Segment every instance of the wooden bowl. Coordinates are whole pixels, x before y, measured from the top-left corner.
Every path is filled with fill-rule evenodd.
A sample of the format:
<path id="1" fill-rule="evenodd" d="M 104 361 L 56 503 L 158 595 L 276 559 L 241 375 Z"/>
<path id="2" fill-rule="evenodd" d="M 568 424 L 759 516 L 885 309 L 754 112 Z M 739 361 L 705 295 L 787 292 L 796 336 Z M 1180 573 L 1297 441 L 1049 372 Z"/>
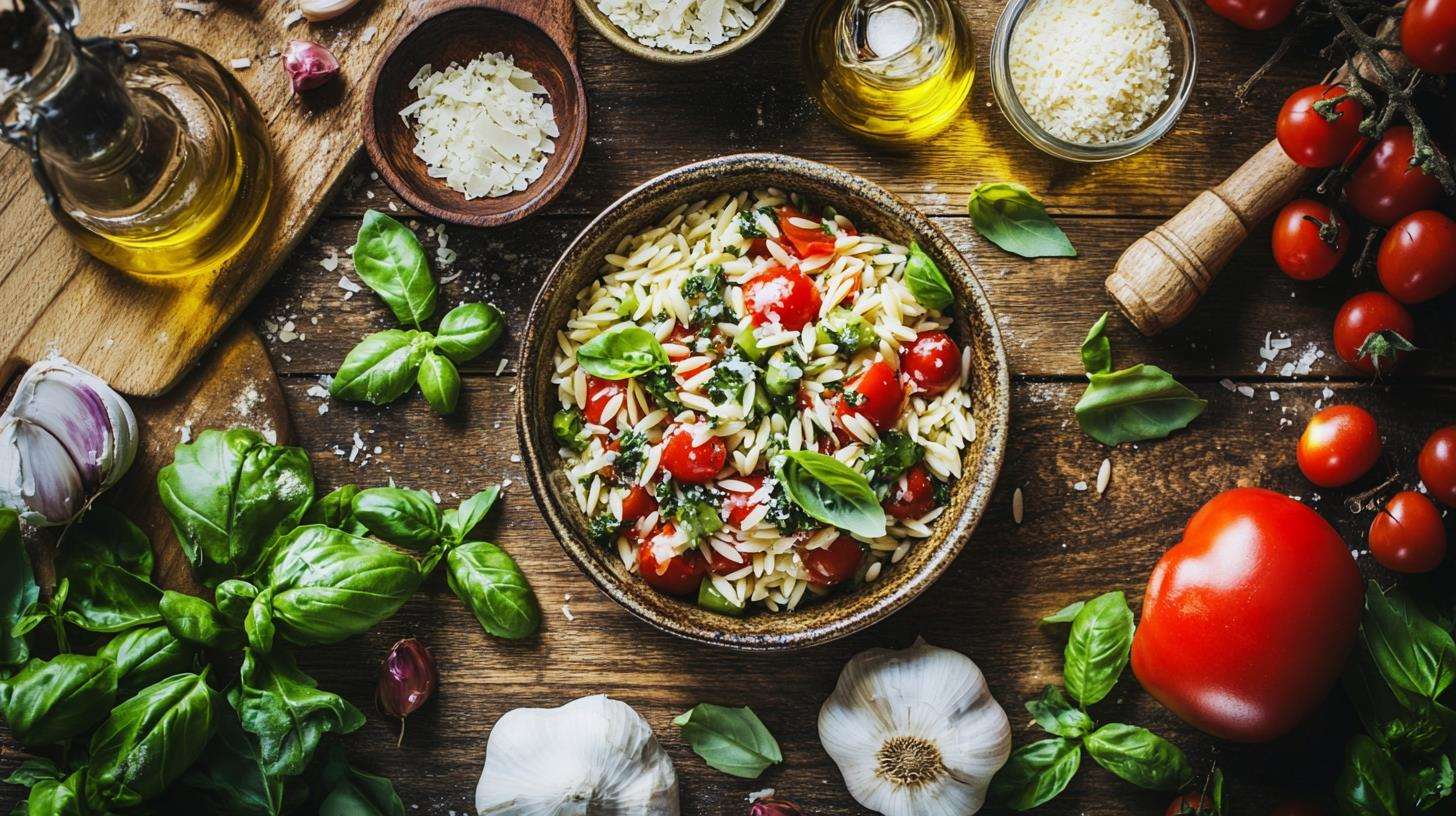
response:
<path id="1" fill-rule="evenodd" d="M 730 54 L 746 46 L 762 33 L 787 4 L 786 0 L 768 0 L 757 13 L 755 23 L 740 35 L 706 51 L 694 53 L 684 53 L 651 47 L 634 39 L 612 21 L 598 7 L 595 0 L 575 0 L 576 7 L 581 14 L 601 35 L 618 48 L 636 57 L 653 62 L 672 65 L 684 65 L 708 62 Z"/>
<path id="2" fill-rule="evenodd" d="M 873 183 L 827 165 L 779 154 L 742 154 L 712 159 L 675 169 L 643 184 L 607 208 L 577 236 L 554 266 L 530 312 L 519 362 L 520 384 L 517 394 L 517 427 L 529 479 L 544 516 L 570 558 L 610 597 L 653 626 L 690 640 L 742 650 L 783 650 L 807 647 L 840 638 L 882 620 L 920 594 L 947 569 L 965 545 L 988 504 L 1002 462 L 1008 429 L 1010 384 L 1005 353 L 994 316 L 971 267 L 939 229 L 908 204 Z M 616 552 L 592 543 L 587 533 L 587 519 L 577 505 L 552 434 L 551 419 L 559 407 L 553 378 L 557 331 L 565 324 L 580 292 L 596 280 L 604 258 L 625 237 L 648 229 L 674 207 L 731 192 L 770 186 L 799 193 L 842 211 L 861 228 L 903 243 L 918 242 L 946 274 L 956 294 L 954 333 L 971 349 L 970 381 L 977 436 L 964 453 L 964 475 L 954 486 L 949 506 L 935 526 L 934 535 L 913 547 L 900 563 L 888 567 L 877 581 L 852 591 L 841 591 L 787 613 L 751 612 L 742 619 L 719 615 L 688 602 L 657 593 L 624 569 Z"/>
<path id="3" fill-rule="evenodd" d="M 388 185 L 410 205 L 423 213 L 453 223 L 478 227 L 496 226 L 520 220 L 549 203 L 564 187 L 578 164 L 586 140 L 587 108 L 583 84 L 574 61 L 574 28 L 567 0 L 511 3 L 506 0 L 446 0 L 428 5 L 426 14 L 403 30 L 386 49 L 370 80 L 363 116 L 364 141 L 371 160 Z M 407 85 L 427 62 L 439 70 L 453 61 L 463 65 L 487 52 L 500 52 L 510 56 L 547 90 L 560 134 L 541 176 L 524 190 L 501 196 L 466 200 L 465 196 L 428 175 L 426 164 L 412 153 L 416 141 L 411 128 L 398 114 L 417 97 Z"/>

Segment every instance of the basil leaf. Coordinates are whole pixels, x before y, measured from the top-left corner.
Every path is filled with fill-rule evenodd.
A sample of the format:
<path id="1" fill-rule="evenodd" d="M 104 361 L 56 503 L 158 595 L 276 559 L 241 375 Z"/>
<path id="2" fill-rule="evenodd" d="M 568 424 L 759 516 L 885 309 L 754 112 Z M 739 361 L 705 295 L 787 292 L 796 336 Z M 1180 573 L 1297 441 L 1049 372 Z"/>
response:
<path id="1" fill-rule="evenodd" d="M 27 608 L 39 599 L 39 588 L 21 536 L 18 515 L 11 509 L 0 509 L 0 667 L 22 665 L 30 655 L 28 645 L 22 634 L 15 633 L 14 628 Z"/>
<path id="2" fill-rule="evenodd" d="M 472 541 L 451 549 L 446 557 L 447 581 L 450 588 L 470 609 L 485 631 L 498 637 L 516 639 L 526 637 L 536 632 L 540 624 L 540 612 L 536 597 L 524 575 L 511 557 L 497 545 L 483 541 Z"/>
<path id="3" fill-rule="evenodd" d="M 1164 739 L 1143 728 L 1122 724 L 1107 724 L 1098 729 L 1085 739 L 1084 743 L 1089 753 L 1098 764 L 1126 781 L 1143 788 L 1153 790 L 1175 790 L 1192 778 L 1192 769 L 1181 749 Z"/>
<path id="4" fill-rule="evenodd" d="M 785 460 L 778 470 L 778 479 L 793 502 L 811 517 L 864 538 L 877 538 L 885 535 L 885 514 L 876 494 L 865 477 L 833 457 L 813 451 L 784 451 Z"/>
<path id="5" fill-rule="evenodd" d="M 445 356 L 431 351 L 426 353 L 420 365 L 416 380 L 426 401 L 435 412 L 442 415 L 453 413 L 456 407 L 461 387 L 461 380 L 455 365 Z"/>
<path id="6" fill-rule="evenodd" d="M 446 514 L 445 524 L 456 541 L 464 541 L 481 522 L 497 502 L 501 488 L 497 485 L 478 492 L 462 503 L 457 510 Z"/>
<path id="7" fill-rule="evenodd" d="M 504 321 L 500 312 L 495 306 L 485 303 L 470 303 L 457 306 L 445 315 L 435 332 L 436 342 L 435 348 L 455 363 L 462 364 L 479 356 L 498 342 L 504 332 Z"/>
<path id="8" fill-rule="evenodd" d="M 328 756 L 319 761 L 318 786 L 326 792 L 318 811 L 318 816 L 404 816 L 404 807 L 389 779 L 360 771 L 349 764 L 342 749 L 336 744 L 331 746 Z"/>
<path id="9" fill-rule="evenodd" d="M 1121 591 L 1113 591 L 1088 601 L 1074 618 L 1064 654 L 1064 679 L 1067 691 L 1083 705 L 1091 705 L 1103 699 L 1113 689 L 1128 661 L 1134 632 L 1133 615 Z"/>
<path id="10" fill-rule="evenodd" d="M 422 549 L 440 540 L 443 530 L 440 512 L 431 495 L 422 491 L 391 487 L 363 489 L 354 497 L 353 514 L 370 533 L 390 543 L 414 549 Z"/>
<path id="11" fill-rule="evenodd" d="M 196 664 L 196 653 L 193 647 L 177 639 L 165 625 L 130 630 L 113 638 L 97 652 L 97 656 L 110 660 L 116 665 L 118 693 L 125 698 L 131 696 L 141 689 L 172 675 L 192 671 Z"/>
<path id="12" fill-rule="evenodd" d="M 272 651 L 276 632 L 273 614 L 273 605 L 274 592 L 272 587 L 268 587 L 258 595 L 250 606 L 245 617 L 243 626 L 247 645 L 255 651 L 266 654 Z"/>
<path id="13" fill-rule="evenodd" d="M 269 587 L 253 605 L 267 609 L 267 617 L 285 639 L 299 645 L 331 644 L 368 631 L 394 614 L 417 589 L 422 577 L 416 561 L 410 556 L 378 542 L 319 526 L 299 527 L 279 541 L 264 570 L 261 584 Z"/>
<path id="14" fill-rule="evenodd" d="M 1042 203 L 1024 186 L 1009 182 L 980 183 L 971 193 L 967 207 L 974 227 L 983 237 L 1007 251 L 1027 258 L 1048 257 L 1076 257 L 1076 251 L 1061 229 L 1048 216 Z"/>
<path id="15" fill-rule="evenodd" d="M 44 780 L 58 781 L 63 779 L 65 775 L 53 761 L 43 758 L 32 758 L 24 761 L 8 776 L 3 781 L 7 784 L 31 787 Z"/>
<path id="16" fill-rule="evenodd" d="M 91 738 L 85 788 L 87 802 L 96 810 L 130 808 L 161 795 L 200 757 L 215 728 L 213 719 L 214 695 L 202 675 L 188 673 L 175 675 L 145 688 L 115 708 Z"/>
<path id="17" fill-rule="evenodd" d="M 42 779 L 33 786 L 25 803 L 11 812 L 11 816 L 87 816 L 93 812 L 84 802 L 82 789 L 86 778 L 84 769 L 74 772 L 63 780 L 57 779 Z"/>
<path id="18" fill-rule="evenodd" d="M 1402 795 L 1405 800 L 1413 804 L 1418 811 L 1428 811 L 1436 804 L 1450 797 L 1456 784 L 1456 771 L 1454 771 L 1449 757 L 1442 755 L 1426 764 L 1406 773 L 1401 784 Z"/>
<path id="19" fill-rule="evenodd" d="M 169 590 L 164 593 L 160 606 L 163 619 L 169 632 L 179 640 L 212 649 L 221 650 L 232 650 L 242 646 L 241 632 L 225 619 L 213 604 L 201 598 Z"/>
<path id="20" fill-rule="evenodd" d="M 1347 746 L 1344 767 L 1335 784 L 1334 796 L 1340 813 L 1358 816 L 1401 816 L 1399 788 L 1400 768 L 1386 751 L 1366 735 L 1356 735 Z"/>
<path id="21" fill-rule="evenodd" d="M 438 287 L 429 269 L 424 249 L 413 232 L 400 222 L 372 208 L 365 213 L 357 236 L 353 257 L 356 270 L 365 283 L 385 301 L 401 324 L 411 324 L 418 328 L 435 310 Z"/>
<path id="22" fill-rule="evenodd" d="M 77 627 L 90 632 L 112 633 L 159 622 L 158 604 L 162 592 L 149 580 L 154 561 L 147 536 L 119 512 L 109 507 L 97 506 L 87 511 L 68 531 L 64 546 L 57 553 L 55 565 L 57 577 L 68 579 L 70 589 L 65 604 L 64 620 Z"/>
<path id="23" fill-rule="evenodd" d="M 1074 739 L 1079 738 L 1091 732 L 1095 726 L 1090 716 L 1073 704 L 1059 687 L 1047 685 L 1039 697 L 1026 702 L 1025 706 L 1039 725 L 1045 730 L 1054 735 Z"/>
<path id="24" fill-rule="evenodd" d="M 251 571 L 269 540 L 295 527 L 313 497 L 313 475 L 307 455 L 301 448 L 269 445 L 260 434 L 248 429 L 237 428 L 227 431 L 205 430 L 194 442 L 177 446 L 174 462 L 158 472 L 159 493 L 181 545 L 203 584 L 210 587 L 225 579 Z"/>
<path id="25" fill-rule="evenodd" d="M 1138 365 L 1112 373 L 1094 373 L 1086 390 L 1073 410 L 1083 431 L 1101 443 L 1112 446 L 1122 443 L 1164 438 L 1173 431 L 1184 428 L 1206 408 L 1207 402 L 1176 381 L 1164 370 L 1152 365 Z"/>
<path id="26" fill-rule="evenodd" d="M 1105 333 L 1109 313 L 1105 311 L 1090 329 L 1080 348 L 1080 356 L 1087 375 L 1110 372 L 1112 368 L 1112 358 L 1110 342 Z"/>
<path id="27" fill-rule="evenodd" d="M 954 304 L 954 293 L 945 277 L 937 265 L 916 243 L 912 243 L 904 270 L 904 281 L 911 294 L 920 304 L 928 309 L 943 310 Z"/>
<path id="28" fill-rule="evenodd" d="M 368 335 L 347 354 L 330 386 L 330 395 L 343 399 L 381 405 L 391 402 L 405 393 L 415 382 L 417 370 L 433 342 L 427 333 L 409 330 L 391 329 Z"/>
<path id="29" fill-rule="evenodd" d="M 674 724 L 680 726 L 684 737 L 695 753 L 711 767 L 729 775 L 746 779 L 757 779 L 768 766 L 783 762 L 780 746 L 768 730 L 749 707 L 731 708 L 705 703 L 701 703 L 674 719 Z"/>
<path id="30" fill-rule="evenodd" d="M 622 380 L 648 373 L 660 367 L 670 365 L 666 353 L 654 335 L 643 328 L 629 323 L 621 323 L 593 338 L 577 348 L 577 359 L 580 366 L 590 374 L 607 380 Z"/>
<path id="31" fill-rule="evenodd" d="M 1409 598 L 1400 592 L 1385 593 L 1372 581 L 1367 588 L 1361 633 L 1380 672 L 1392 688 L 1433 700 L 1441 695 L 1456 678 L 1456 644 L 1451 634 L 1422 615 Z"/>
<path id="32" fill-rule="evenodd" d="M 188 770 L 179 783 L 210 809 L 203 812 L 244 816 L 275 816 L 296 810 L 304 796 L 302 787 L 288 785 L 286 778 L 267 773 L 258 740 L 243 728 L 237 712 L 232 705 L 220 700 L 215 705 L 214 714 L 217 730 L 201 758 Z M 235 702 L 240 700 L 241 690 L 235 687 L 229 698 Z"/>
<path id="33" fill-rule="evenodd" d="M 355 731 L 364 724 L 364 717 L 360 711 L 338 695 L 318 689 L 316 681 L 299 669 L 291 655 L 286 650 L 263 656 L 248 648 L 244 653 L 237 710 L 243 727 L 259 738 L 260 754 L 265 770 L 269 775 L 290 776 L 299 774 L 307 767 L 323 735 L 330 732 L 345 734 Z"/>
<path id="34" fill-rule="evenodd" d="M 233 627 L 241 627 L 251 606 L 259 594 L 259 590 L 252 584 L 239 579 L 230 579 L 219 584 L 214 594 L 216 608 L 226 622 Z"/>
<path id="35" fill-rule="evenodd" d="M 49 661 L 32 659 L 14 676 L 0 682 L 0 713 L 16 739 L 26 746 L 41 746 L 57 744 L 83 734 L 105 718 L 116 698 L 117 674 L 115 665 L 106 658 L 72 654 L 61 654 Z"/>
<path id="36" fill-rule="evenodd" d="M 1077 742 L 1062 738 L 1052 738 L 1028 744 L 1012 753 L 1008 761 L 993 778 L 989 790 L 991 800 L 1005 807 L 1019 811 L 1030 810 L 1056 797 L 1066 788 L 1080 767 L 1081 749 Z"/>
<path id="37" fill-rule="evenodd" d="M 346 484 L 332 491 L 312 504 L 302 518 L 302 524 L 319 524 L 337 529 L 355 535 L 363 535 L 368 531 L 353 515 L 353 500 L 360 490 L 356 484 Z"/>
<path id="38" fill-rule="evenodd" d="M 1047 625 L 1070 624 L 1074 621 L 1077 615 L 1086 604 L 1086 601 L 1076 601 L 1056 612 L 1043 618 L 1041 622 Z"/>

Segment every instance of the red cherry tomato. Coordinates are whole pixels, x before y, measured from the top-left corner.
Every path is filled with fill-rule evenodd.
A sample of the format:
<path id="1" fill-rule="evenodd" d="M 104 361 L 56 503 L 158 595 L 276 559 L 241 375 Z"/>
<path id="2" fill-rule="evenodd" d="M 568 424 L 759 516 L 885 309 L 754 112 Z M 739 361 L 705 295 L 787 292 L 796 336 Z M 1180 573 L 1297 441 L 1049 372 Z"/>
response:
<path id="1" fill-rule="evenodd" d="M 734 561 L 714 548 L 710 548 L 708 559 L 708 569 L 712 574 L 720 576 L 727 576 L 745 567 L 752 563 L 750 555 L 741 554 L 742 562 Z"/>
<path id="2" fill-rule="evenodd" d="M 863 558 L 863 550 L 860 544 L 849 536 L 841 536 L 826 547 L 817 549 L 805 549 L 801 551 L 801 557 L 809 574 L 809 582 L 819 586 L 834 586 L 854 576 Z"/>
<path id="3" fill-rule="evenodd" d="M 1406 573 L 1427 572 L 1437 567 L 1445 557 L 1447 545 L 1445 529 L 1440 512 L 1429 498 L 1415 491 L 1402 491 L 1393 496 L 1372 522 L 1369 532 L 1369 551 L 1381 565 L 1394 571 Z"/>
<path id="4" fill-rule="evenodd" d="M 722 507 L 725 518 L 729 524 L 741 528 L 743 522 L 754 509 L 760 505 L 752 499 L 762 486 L 765 477 L 757 475 L 744 476 L 738 479 L 751 486 L 752 490 L 748 492 L 728 492 L 724 500 Z"/>
<path id="5" fill-rule="evenodd" d="M 654 589 L 665 594 L 680 596 L 696 595 L 702 579 L 707 571 L 707 566 L 701 554 L 694 549 L 671 557 L 665 562 L 659 562 L 651 549 L 654 539 L 662 535 L 672 536 L 676 530 L 672 524 L 665 524 L 653 534 L 644 538 L 639 545 L 637 553 L 637 563 L 639 572 L 645 582 Z"/>
<path id="6" fill-rule="evenodd" d="M 917 464 L 908 469 L 891 488 L 883 503 L 885 512 L 897 519 L 903 520 L 920 518 L 930 511 L 934 504 L 934 483 L 923 465 Z"/>
<path id="7" fill-rule="evenodd" d="M 1442 195 L 1442 188 L 1438 180 L 1409 163 L 1414 153 L 1412 130 L 1408 126 L 1400 125 L 1388 128 L 1374 149 L 1355 170 L 1346 186 L 1346 195 L 1357 213 L 1375 224 L 1388 227 L 1411 213 L 1432 207 Z"/>
<path id="8" fill-rule="evenodd" d="M 1350 232 L 1348 222 L 1324 203 L 1308 199 L 1297 199 L 1284 207 L 1274 221 L 1271 243 L 1274 259 L 1281 270 L 1292 279 L 1303 281 L 1310 281 L 1325 277 L 1340 263 L 1348 248 Z"/>
<path id="9" fill-rule="evenodd" d="M 744 288 L 745 304 L 752 315 L 754 326 L 777 322 L 790 331 L 798 331 L 818 317 L 821 299 L 813 281 L 796 267 L 790 268 L 772 267 L 761 273 L 746 284 Z"/>
<path id="10" fill-rule="evenodd" d="M 836 401 L 836 414 L 841 417 L 854 414 L 864 417 L 877 431 L 884 431 L 894 427 L 899 418 L 904 392 L 894 371 L 887 363 L 878 360 L 856 378 Z"/>
<path id="11" fill-rule="evenodd" d="M 1186 793 L 1175 798 L 1166 809 L 1164 816 L 1211 816 L 1214 812 L 1211 802 L 1199 793 Z"/>
<path id="12" fill-rule="evenodd" d="M 1380 457 L 1381 444 L 1375 419 L 1364 409 L 1351 405 L 1338 405 L 1325 408 L 1310 419 L 1299 441 L 1297 452 L 1298 465 L 1305 477 L 1318 486 L 1332 488 L 1348 485 L 1367 473 Z"/>
<path id="13" fill-rule="evenodd" d="M 661 464 L 678 481 L 699 484 L 709 481 L 723 468 L 727 454 L 726 445 L 721 437 L 710 436 L 701 444 L 694 444 L 693 435 L 685 428 L 679 427 L 671 433 L 661 457 Z"/>
<path id="14" fill-rule="evenodd" d="M 603 379 L 588 374 L 587 379 L 587 400 L 582 412 L 589 423 L 600 425 L 607 405 L 616 395 L 625 394 L 626 390 L 625 384 L 621 382 Z"/>
<path id="15" fill-rule="evenodd" d="M 1346 98 L 1333 107 L 1336 118 L 1329 120 L 1314 108 L 1315 103 L 1340 97 L 1348 92 L 1343 86 L 1318 84 L 1300 89 L 1289 96 L 1278 115 L 1275 135 L 1288 156 L 1299 165 L 1312 168 L 1329 168 L 1341 163 L 1356 146 L 1360 138 L 1359 125 L 1364 115 L 1363 105 L 1352 98 Z"/>
<path id="16" fill-rule="evenodd" d="M 961 350 L 954 340 L 944 331 L 921 332 L 904 353 L 902 360 L 902 371 L 916 388 L 916 392 L 931 396 L 943 393 L 959 378 L 961 365 Z"/>
<path id="17" fill-rule="evenodd" d="M 1456 424 L 1439 429 L 1430 436 L 1421 450 L 1418 461 L 1418 471 L 1422 481 L 1433 498 L 1450 507 L 1456 507 Z"/>
<path id="18" fill-rule="evenodd" d="M 1209 7 L 1216 13 L 1243 28 L 1251 30 L 1264 30 L 1278 25 L 1290 16 L 1298 0 L 1207 0 Z"/>
<path id="19" fill-rule="evenodd" d="M 1435 210 L 1422 210 L 1405 217 L 1395 224 L 1383 239 L 1377 259 L 1377 270 L 1383 288 L 1396 299 L 1406 304 L 1420 303 L 1441 295 L 1456 286 L 1456 221 Z"/>
<path id="20" fill-rule="evenodd" d="M 1412 64 L 1424 71 L 1435 74 L 1445 74 L 1456 73 L 1456 0 L 1410 0 L 1401 21 L 1401 45 L 1403 51 Z"/>
<path id="21" fill-rule="evenodd" d="M 622 520 L 623 524 L 629 524 L 647 516 L 658 508 L 658 503 L 652 493 L 641 485 L 634 485 L 622 502 Z"/>
<path id="22" fill-rule="evenodd" d="M 817 255 L 832 253 L 835 245 L 835 238 L 823 230 L 821 226 L 804 227 L 791 223 L 791 219 L 813 220 L 789 204 L 775 208 L 779 229 L 790 244 L 798 258 L 808 258 Z"/>
<path id="23" fill-rule="evenodd" d="M 1382 292 L 1365 292 L 1352 297 L 1337 314 L 1334 325 L 1334 344 L 1340 358 L 1357 370 L 1372 374 L 1391 371 L 1400 364 L 1408 352 L 1397 347 L 1400 341 L 1413 342 L 1415 327 L 1414 320 L 1406 309 L 1392 297 Z"/>
<path id="24" fill-rule="evenodd" d="M 1315 709 L 1338 680 L 1356 635 L 1363 603 L 1363 584 L 1353 558 L 1335 530 L 1312 509 L 1282 494 L 1258 488 L 1238 488 L 1219 494 L 1198 510 L 1185 527 L 1182 541 L 1164 554 L 1150 576 L 1132 648 L 1132 667 L 1143 688 L 1184 720 L 1216 737 L 1243 742 L 1264 742 L 1285 734 Z"/>

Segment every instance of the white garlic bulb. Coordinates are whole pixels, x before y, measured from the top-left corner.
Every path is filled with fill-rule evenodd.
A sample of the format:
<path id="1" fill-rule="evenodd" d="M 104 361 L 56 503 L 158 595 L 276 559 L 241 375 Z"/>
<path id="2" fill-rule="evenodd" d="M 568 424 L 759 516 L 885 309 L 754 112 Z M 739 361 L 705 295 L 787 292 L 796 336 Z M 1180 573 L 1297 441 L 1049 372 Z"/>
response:
<path id="1" fill-rule="evenodd" d="M 918 641 L 906 650 L 871 649 L 853 657 L 842 672 L 836 687 L 820 711 L 818 729 L 822 745 L 840 769 L 849 792 L 858 803 L 885 816 L 971 816 L 983 806 L 992 776 L 1007 762 L 1011 748 L 1011 731 L 1006 713 L 991 696 L 982 672 L 967 656 Z"/>
<path id="2" fill-rule="evenodd" d="M 489 735 L 485 765 L 477 787 L 475 802 L 478 816 L 679 816 L 678 782 L 670 759 L 660 746 L 646 721 L 627 704 L 598 695 L 581 698 L 555 709 L 515 709 L 502 716 Z"/>
<path id="3" fill-rule="evenodd" d="M 103 380 L 58 356 L 33 364 L 21 380 L 11 403 L 0 417 L 0 506 L 14 508 L 26 522 L 39 526 L 60 525 L 72 520 L 92 497 L 116 484 L 135 459 L 139 438 L 137 422 L 128 403 Z"/>
<path id="4" fill-rule="evenodd" d="M 309 22 L 321 22 L 340 16 L 357 4 L 360 0 L 299 0 L 298 9 Z"/>

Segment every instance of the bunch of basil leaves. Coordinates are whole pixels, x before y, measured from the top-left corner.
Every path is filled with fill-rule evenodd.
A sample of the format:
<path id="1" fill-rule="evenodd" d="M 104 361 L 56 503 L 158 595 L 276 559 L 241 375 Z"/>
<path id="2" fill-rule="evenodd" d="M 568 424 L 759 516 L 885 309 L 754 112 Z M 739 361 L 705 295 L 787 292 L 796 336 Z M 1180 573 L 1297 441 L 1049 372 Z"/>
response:
<path id="1" fill-rule="evenodd" d="M 1100 766 L 1140 788 L 1174 791 L 1190 781 L 1193 772 L 1181 748 L 1143 728 L 1119 723 L 1097 724 L 1086 709 L 1110 694 L 1128 663 L 1134 631 L 1134 618 L 1122 592 L 1110 592 L 1084 602 L 1076 602 L 1044 620 L 1051 624 L 1071 624 L 1064 653 L 1064 688 L 1051 686 L 1025 704 L 1038 726 L 1052 736 L 1017 749 L 991 782 L 991 800 L 1020 812 L 1036 807 L 1061 794 L 1078 771 L 1084 749 Z"/>
<path id="2" fill-rule="evenodd" d="M 270 444 L 253 430 L 206 431 L 178 448 L 173 462 L 157 475 L 162 501 L 195 574 L 213 593 L 212 600 L 160 589 L 153 583 L 151 546 L 145 535 L 118 510 L 96 506 L 68 529 L 56 559 L 57 589 L 43 601 L 12 511 L 0 515 L 0 718 L 23 745 L 48 757 L 29 760 L 5 781 L 31 789 L 17 813 L 30 815 L 97 816 L 146 808 L 172 813 L 187 807 L 228 816 L 316 812 L 347 816 L 405 813 L 389 782 L 353 769 L 338 755 L 318 752 L 326 733 L 349 733 L 363 725 L 363 714 L 342 697 L 322 689 L 296 663 L 290 647 L 333 643 L 368 630 L 395 613 L 439 562 L 447 563 L 449 583 L 489 632 L 505 637 L 526 636 L 540 623 L 536 600 L 518 567 L 500 548 L 471 536 L 498 496 L 494 487 L 443 513 L 428 494 L 391 488 L 342 487 L 315 502 L 312 471 L 303 450 Z M 47 622 L 54 637 L 52 658 L 35 657 L 36 630 Z M 223 666 L 236 666 L 235 680 Z"/>
<path id="3" fill-rule="evenodd" d="M 1154 365 L 1141 364 L 1117 371 L 1112 370 L 1113 361 L 1110 343 L 1105 333 L 1108 315 L 1105 311 L 1090 330 L 1081 347 L 1081 356 L 1090 384 L 1073 410 L 1083 431 L 1104 445 L 1115 446 L 1120 443 L 1160 439 L 1188 425 L 1204 411 L 1208 403 L 1179 383 L 1166 371 Z"/>
<path id="4" fill-rule="evenodd" d="M 1448 613 L 1427 609 L 1399 589 L 1386 593 L 1372 581 L 1367 589 L 1359 642 L 1342 681 L 1366 732 L 1352 738 L 1347 746 L 1344 768 L 1336 783 L 1335 796 L 1340 812 L 1349 816 L 1412 816 L 1430 811 L 1440 803 L 1449 801 L 1456 783 L 1452 757 L 1456 754 L 1456 712 L 1450 705 L 1450 690 L 1456 675 L 1456 643 L 1451 635 L 1456 622 Z"/>
<path id="5" fill-rule="evenodd" d="M 431 408 L 442 415 L 455 411 L 461 384 L 457 366 L 483 354 L 501 338 L 504 326 L 500 311 L 488 303 L 468 303 L 455 307 L 444 316 L 433 334 L 422 327 L 435 313 L 439 287 L 428 265 L 423 247 L 409 227 L 382 213 L 371 209 L 364 216 L 353 251 L 354 267 L 365 283 L 385 301 L 402 327 L 370 334 L 347 354 L 330 387 L 333 397 L 381 405 L 395 401 L 417 383 Z"/>

